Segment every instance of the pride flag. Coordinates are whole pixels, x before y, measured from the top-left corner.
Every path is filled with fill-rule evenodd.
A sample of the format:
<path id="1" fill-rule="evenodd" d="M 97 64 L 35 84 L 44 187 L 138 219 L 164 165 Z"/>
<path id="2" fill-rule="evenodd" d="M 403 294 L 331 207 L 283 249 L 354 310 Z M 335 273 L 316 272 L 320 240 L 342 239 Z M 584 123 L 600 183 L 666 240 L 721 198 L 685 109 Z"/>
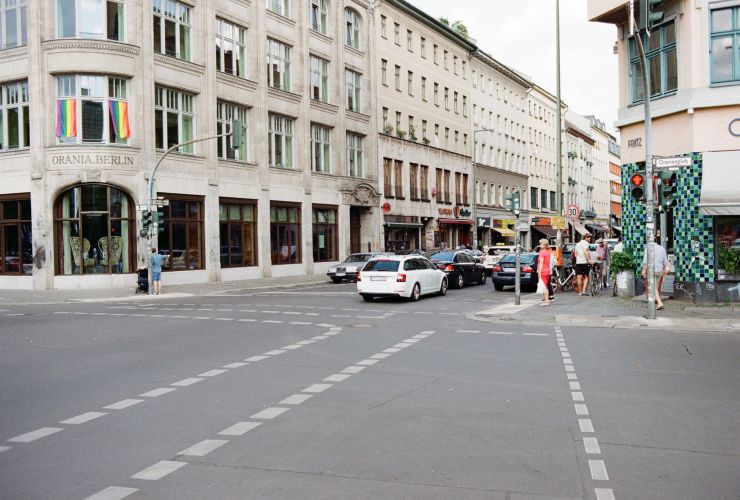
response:
<path id="1" fill-rule="evenodd" d="M 76 126 L 76 99 L 59 99 L 57 102 L 57 114 L 56 137 L 73 137 L 77 135 Z"/>
<path id="2" fill-rule="evenodd" d="M 112 123 L 117 137 L 121 139 L 127 139 L 131 135 L 128 111 L 128 104 L 124 101 L 110 101 L 109 105 Z"/>

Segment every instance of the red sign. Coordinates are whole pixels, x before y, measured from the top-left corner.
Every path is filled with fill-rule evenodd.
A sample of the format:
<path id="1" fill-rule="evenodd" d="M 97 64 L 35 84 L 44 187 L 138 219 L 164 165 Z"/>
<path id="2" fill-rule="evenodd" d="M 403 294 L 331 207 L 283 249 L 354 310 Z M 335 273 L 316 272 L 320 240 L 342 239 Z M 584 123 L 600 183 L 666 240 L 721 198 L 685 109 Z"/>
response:
<path id="1" fill-rule="evenodd" d="M 438 210 L 440 215 L 453 215 L 453 210 L 450 208 L 439 208 Z"/>
<path id="2" fill-rule="evenodd" d="M 580 215 L 580 210 L 578 206 L 574 204 L 570 204 L 567 208 L 566 211 L 566 215 L 568 219 L 574 220 L 578 219 Z"/>
<path id="3" fill-rule="evenodd" d="M 390 212 L 391 208 L 391 207 L 390 203 L 387 202 L 382 205 L 382 210 L 386 213 Z"/>

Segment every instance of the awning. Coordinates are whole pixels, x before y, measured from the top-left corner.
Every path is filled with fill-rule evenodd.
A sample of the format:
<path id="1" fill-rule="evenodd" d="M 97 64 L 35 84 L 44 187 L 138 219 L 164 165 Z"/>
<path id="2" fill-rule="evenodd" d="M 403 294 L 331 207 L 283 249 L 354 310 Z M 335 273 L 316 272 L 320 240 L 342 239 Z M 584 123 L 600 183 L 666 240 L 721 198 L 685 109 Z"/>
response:
<path id="1" fill-rule="evenodd" d="M 383 224 L 389 228 L 419 228 L 423 227 L 423 224 L 419 223 L 407 222 L 387 222 Z"/>
<path id="2" fill-rule="evenodd" d="M 617 232 L 622 233 L 622 227 L 620 226 L 612 226 L 612 230 Z"/>
<path id="3" fill-rule="evenodd" d="M 570 221 L 571 225 L 575 228 L 576 231 L 582 235 L 589 234 L 591 234 L 589 232 L 580 221 L 574 220 Z"/>
<path id="4" fill-rule="evenodd" d="M 703 154 L 703 161 L 701 195 L 699 206 L 700 212 L 705 215 L 740 215 L 740 192 L 737 187 L 737 182 L 733 182 L 732 179 L 737 179 L 740 172 L 740 151 L 730 151 L 728 152 L 708 152 Z"/>
<path id="5" fill-rule="evenodd" d="M 516 232 L 508 228 L 494 227 L 490 228 L 504 236 L 516 236 Z"/>
<path id="6" fill-rule="evenodd" d="M 531 228 L 536 230 L 541 233 L 545 235 L 546 237 L 553 238 L 557 236 L 557 231 L 550 226 L 544 225 L 532 225 Z"/>
<path id="7" fill-rule="evenodd" d="M 600 224 L 586 224 L 587 229 L 588 228 L 592 228 L 593 231 L 606 232 L 608 232 L 608 227 Z"/>
<path id="8" fill-rule="evenodd" d="M 465 219 L 455 219 L 443 218 L 439 218 L 438 220 L 439 224 L 446 224 L 450 225 L 454 224 L 459 225 L 471 225 L 473 224 L 473 220 Z"/>

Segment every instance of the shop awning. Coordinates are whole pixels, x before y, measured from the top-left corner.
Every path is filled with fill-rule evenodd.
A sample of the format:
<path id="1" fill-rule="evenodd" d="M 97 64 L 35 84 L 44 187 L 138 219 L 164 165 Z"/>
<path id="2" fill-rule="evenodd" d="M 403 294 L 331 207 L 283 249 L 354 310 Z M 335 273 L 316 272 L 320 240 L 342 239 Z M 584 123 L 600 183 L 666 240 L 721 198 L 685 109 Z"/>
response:
<path id="1" fill-rule="evenodd" d="M 490 228 L 503 236 L 516 236 L 516 232 L 515 231 L 508 228 L 494 227 Z"/>
<path id="2" fill-rule="evenodd" d="M 586 224 L 586 228 L 590 228 L 594 231 L 602 232 L 606 232 L 608 231 L 608 227 L 600 224 Z"/>
<path id="3" fill-rule="evenodd" d="M 589 234 L 589 232 L 580 221 L 570 221 L 571 224 L 575 229 L 578 233 L 582 235 Z"/>
<path id="4" fill-rule="evenodd" d="M 737 187 L 737 182 L 733 182 L 732 179 L 737 179 L 740 172 L 740 151 L 730 151 L 728 152 L 708 152 L 703 154 L 703 164 L 701 194 L 699 206 L 700 212 L 705 215 L 740 215 L 740 192 Z M 679 192 L 679 196 L 685 194 Z"/>
<path id="5" fill-rule="evenodd" d="M 439 218 L 438 220 L 439 224 L 446 224 L 450 225 L 454 224 L 459 225 L 471 225 L 473 224 L 473 220 L 465 219 L 455 219 L 443 218 Z"/>
<path id="6" fill-rule="evenodd" d="M 612 226 L 612 230 L 616 231 L 620 233 L 622 233 L 622 227 L 620 226 Z"/>
<path id="7" fill-rule="evenodd" d="M 383 224 L 386 225 L 384 226 L 391 228 L 419 228 L 423 227 L 423 224 L 419 223 L 407 222 L 387 222 Z"/>
<path id="8" fill-rule="evenodd" d="M 545 235 L 546 237 L 553 238 L 557 236 L 557 231 L 550 226 L 544 225 L 532 225 L 531 228 Z"/>

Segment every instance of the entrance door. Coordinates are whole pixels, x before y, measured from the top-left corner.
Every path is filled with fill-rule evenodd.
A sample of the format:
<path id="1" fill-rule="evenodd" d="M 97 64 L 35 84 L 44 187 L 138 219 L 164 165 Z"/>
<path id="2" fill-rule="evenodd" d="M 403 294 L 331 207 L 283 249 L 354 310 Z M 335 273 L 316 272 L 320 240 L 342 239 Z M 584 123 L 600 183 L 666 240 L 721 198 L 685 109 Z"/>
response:
<path id="1" fill-rule="evenodd" d="M 361 223 L 360 208 L 356 207 L 350 207 L 350 253 L 358 253 L 362 251 L 361 246 Z"/>

